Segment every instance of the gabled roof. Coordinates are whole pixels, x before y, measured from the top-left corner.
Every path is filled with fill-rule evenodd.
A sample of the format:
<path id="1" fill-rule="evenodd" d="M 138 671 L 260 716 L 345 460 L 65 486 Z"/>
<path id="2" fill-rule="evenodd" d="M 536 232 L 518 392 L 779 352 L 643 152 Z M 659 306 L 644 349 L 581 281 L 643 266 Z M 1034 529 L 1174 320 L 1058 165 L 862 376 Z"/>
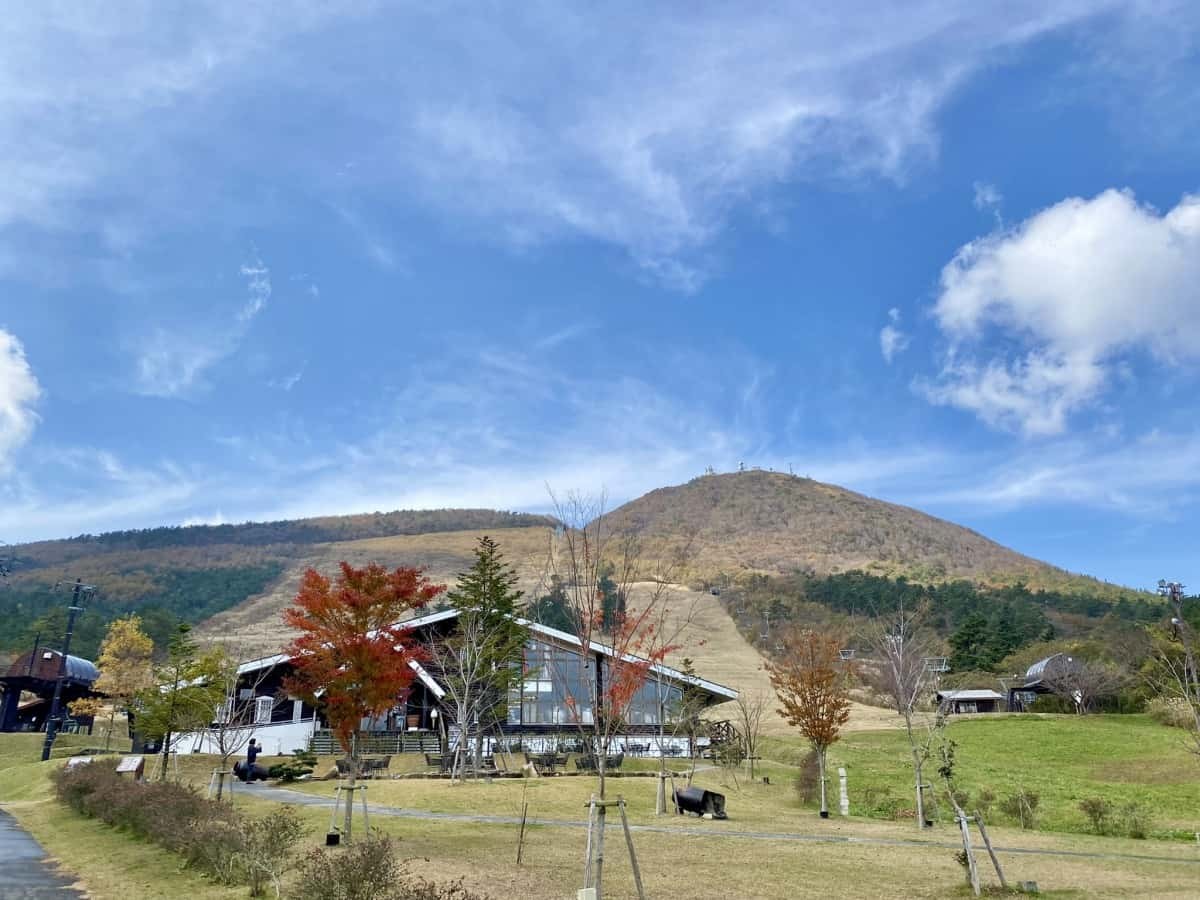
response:
<path id="1" fill-rule="evenodd" d="M 738 698 L 737 690 L 688 674 L 663 664 L 650 665 L 649 671 L 662 678 L 679 683 L 691 685 L 707 692 L 722 702 Z M 580 642 L 578 636 L 520 617 L 519 622 L 535 634 L 570 649 L 580 649 Z M 457 609 L 447 609 L 406 620 L 397 624 L 405 630 L 418 629 L 456 618 L 459 614 Z M 238 675 L 245 674 L 291 661 L 287 654 L 278 654 L 245 662 L 238 667 Z M 590 644 L 591 651 L 600 655 L 611 657 L 616 655 L 612 647 L 593 640 Z M 417 665 L 413 668 L 423 683 L 437 682 L 421 667 Z M 626 661 L 635 661 L 640 658 L 626 653 L 622 658 Z M 435 694 L 441 691 L 440 686 Z"/>
<path id="2" fill-rule="evenodd" d="M 649 671 L 665 678 L 698 687 L 727 700 L 735 700 L 739 695 L 736 690 L 695 676 L 688 675 L 674 668 L 661 664 L 650 665 Z M 523 619 L 518 620 L 532 631 L 574 649 L 580 648 L 580 639 L 576 635 Z M 617 653 L 610 646 L 592 640 L 590 646 L 591 652 L 610 657 L 615 657 Z M 640 658 L 631 654 L 623 654 L 622 659 L 627 662 L 636 662 Z"/>
<path id="3" fill-rule="evenodd" d="M 955 701 L 962 700 L 1003 700 L 1005 696 L 995 691 L 987 689 L 967 689 L 965 690 L 952 690 L 938 691 L 936 696 L 940 699 Z"/>

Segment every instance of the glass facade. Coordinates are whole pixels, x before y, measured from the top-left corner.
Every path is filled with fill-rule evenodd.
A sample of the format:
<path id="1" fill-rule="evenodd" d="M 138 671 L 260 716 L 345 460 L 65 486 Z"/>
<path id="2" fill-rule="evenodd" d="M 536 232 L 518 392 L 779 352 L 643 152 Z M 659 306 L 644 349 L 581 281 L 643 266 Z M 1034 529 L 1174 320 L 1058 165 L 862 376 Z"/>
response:
<path id="1" fill-rule="evenodd" d="M 625 720 L 629 725 L 659 725 L 661 715 L 670 719 L 673 710 L 677 709 L 681 703 L 682 695 L 680 688 L 672 686 L 664 681 L 659 683 L 651 673 L 650 678 L 634 695 L 626 711 Z"/>
<path id="2" fill-rule="evenodd" d="M 526 644 L 522 682 L 509 694 L 508 725 L 590 725 L 594 722 L 591 701 L 591 682 L 595 677 L 594 662 L 583 660 L 578 651 L 567 649 L 545 642 L 534 640 Z M 660 683 L 652 677 L 633 697 L 626 714 L 628 725 L 655 726 L 660 722 L 660 711 L 666 709 L 669 718 L 670 711 L 680 703 L 681 691 L 665 682 Z"/>

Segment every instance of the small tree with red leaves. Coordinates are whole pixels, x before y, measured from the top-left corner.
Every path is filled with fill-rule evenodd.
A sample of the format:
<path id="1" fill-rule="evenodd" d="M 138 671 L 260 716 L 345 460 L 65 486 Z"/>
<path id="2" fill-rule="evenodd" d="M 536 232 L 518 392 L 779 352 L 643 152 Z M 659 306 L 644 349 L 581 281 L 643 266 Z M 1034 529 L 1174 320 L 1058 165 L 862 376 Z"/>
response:
<path id="1" fill-rule="evenodd" d="M 817 757 L 819 767 L 821 816 L 828 817 L 825 768 L 827 749 L 839 739 L 842 726 L 848 721 L 851 702 L 849 696 L 849 674 L 840 654 L 842 642 L 831 636 L 805 630 L 792 633 L 786 638 L 783 651 L 776 660 L 767 664 L 768 673 L 781 703 L 780 714 L 808 739 Z"/>
<path id="2" fill-rule="evenodd" d="M 401 619 L 424 606 L 446 589 L 444 585 L 433 585 L 418 568 L 400 567 L 393 571 L 375 563 L 358 569 L 343 561 L 333 580 L 310 568 L 306 571 L 292 606 L 283 612 L 284 623 L 301 633 L 286 647 L 296 670 L 285 688 L 313 704 L 321 704 L 334 735 L 349 758 L 348 786 L 353 788 L 358 766 L 357 735 L 362 719 L 385 714 L 407 693 L 415 674 L 409 663 L 421 658 L 421 650 L 401 625 Z M 351 804 L 347 804 L 343 837 L 349 840 Z"/>

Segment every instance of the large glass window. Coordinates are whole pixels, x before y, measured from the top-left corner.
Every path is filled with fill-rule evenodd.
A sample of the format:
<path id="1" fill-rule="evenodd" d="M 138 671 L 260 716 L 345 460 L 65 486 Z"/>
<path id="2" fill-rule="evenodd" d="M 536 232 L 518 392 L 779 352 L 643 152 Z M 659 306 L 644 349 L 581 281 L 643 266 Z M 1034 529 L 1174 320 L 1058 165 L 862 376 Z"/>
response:
<path id="1" fill-rule="evenodd" d="M 537 640 L 528 642 L 525 650 L 522 682 L 509 693 L 508 723 L 514 725 L 563 725 L 592 724 L 591 683 L 595 676 L 592 664 L 583 660 L 578 652 Z M 626 721 L 631 725 L 658 725 L 663 709 L 670 718 L 671 710 L 679 707 L 681 690 L 652 676 L 635 694 L 626 712 Z"/>
<path id="2" fill-rule="evenodd" d="M 510 696 L 509 724 L 551 724 L 560 725 L 591 724 L 593 720 L 589 686 L 589 679 L 594 677 L 591 667 L 583 663 L 579 654 L 541 641 L 530 641 L 525 648 L 523 677 L 518 696 Z"/>
<path id="3" fill-rule="evenodd" d="M 625 714 L 625 721 L 630 725 L 658 725 L 661 717 L 670 718 L 673 710 L 677 709 L 681 700 L 681 690 L 657 679 L 652 672 L 647 681 L 632 697 Z"/>

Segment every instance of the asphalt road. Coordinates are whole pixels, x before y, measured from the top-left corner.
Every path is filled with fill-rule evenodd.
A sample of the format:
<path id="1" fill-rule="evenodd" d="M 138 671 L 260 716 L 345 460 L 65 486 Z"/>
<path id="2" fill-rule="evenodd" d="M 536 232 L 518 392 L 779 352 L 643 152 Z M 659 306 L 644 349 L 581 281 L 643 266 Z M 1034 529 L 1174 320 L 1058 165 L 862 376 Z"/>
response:
<path id="1" fill-rule="evenodd" d="M 71 882 L 56 873 L 45 861 L 46 854 L 40 845 L 6 812 L 0 810 L 0 900 L 70 900 L 84 897 L 81 893 L 71 887 Z"/>

